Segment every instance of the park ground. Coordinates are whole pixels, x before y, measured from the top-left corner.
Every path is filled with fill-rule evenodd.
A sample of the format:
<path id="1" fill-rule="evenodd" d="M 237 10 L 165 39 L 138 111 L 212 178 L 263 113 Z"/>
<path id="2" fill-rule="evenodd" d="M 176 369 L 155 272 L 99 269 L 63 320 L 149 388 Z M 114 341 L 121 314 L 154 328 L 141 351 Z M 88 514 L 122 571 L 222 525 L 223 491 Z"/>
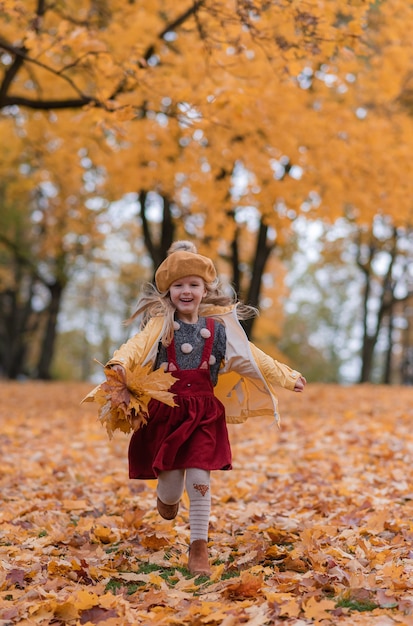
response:
<path id="1" fill-rule="evenodd" d="M 187 498 L 183 498 L 177 519 L 173 522 L 162 521 L 155 509 L 155 483 L 127 479 L 127 436 L 118 432 L 111 441 L 97 418 L 97 405 L 79 403 L 91 387 L 83 383 L 1 382 L 0 387 L 0 626 L 92 625 L 129 626 L 152 624 L 203 626 L 271 625 L 380 626 L 413 625 L 413 389 L 409 387 L 309 385 L 303 395 L 280 390 L 281 428 L 267 418 L 230 426 L 233 455 L 233 471 L 213 473 L 210 536 L 211 578 L 192 577 L 186 568 L 189 535 Z"/>

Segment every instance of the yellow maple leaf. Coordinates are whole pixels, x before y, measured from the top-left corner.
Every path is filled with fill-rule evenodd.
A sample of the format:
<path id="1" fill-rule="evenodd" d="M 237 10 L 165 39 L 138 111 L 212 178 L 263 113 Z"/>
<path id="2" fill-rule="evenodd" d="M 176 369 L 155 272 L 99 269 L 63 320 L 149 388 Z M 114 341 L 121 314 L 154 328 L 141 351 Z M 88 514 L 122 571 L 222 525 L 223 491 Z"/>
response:
<path id="1" fill-rule="evenodd" d="M 110 528 L 103 526 L 98 526 L 94 528 L 93 534 L 95 538 L 99 541 L 104 544 L 110 543 L 114 543 L 118 538 L 114 532 Z"/>
<path id="2" fill-rule="evenodd" d="M 305 604 L 303 608 L 306 618 L 319 620 L 320 619 L 326 619 L 331 618 L 331 614 L 326 611 L 333 610 L 336 605 L 335 601 L 326 599 L 320 599 L 315 597 L 311 597 Z"/>
<path id="3" fill-rule="evenodd" d="M 211 582 L 215 582 L 219 580 L 224 572 L 226 565 L 227 564 L 223 563 L 213 568 L 213 572 L 211 576 L 210 575 L 210 580 Z"/>
<path id="4" fill-rule="evenodd" d="M 143 367 L 133 363 L 130 369 L 126 373 L 126 381 L 127 387 L 132 397 L 130 402 L 134 404 L 135 408 L 139 407 L 140 411 L 146 412 L 148 404 L 151 398 L 158 400 L 170 406 L 175 406 L 174 394 L 168 391 L 176 380 L 172 374 L 165 372 L 161 367 L 153 372 L 150 364 Z"/>
<path id="5" fill-rule="evenodd" d="M 79 612 L 75 604 L 71 599 L 57 605 L 54 611 L 55 617 L 64 621 L 65 622 L 71 621 L 77 619 L 79 616 Z"/>
<path id="6" fill-rule="evenodd" d="M 99 604 L 99 597 L 94 593 L 83 589 L 81 589 L 76 592 L 75 601 L 76 608 L 80 611 L 86 610 L 91 608 Z"/>
<path id="7" fill-rule="evenodd" d="M 150 583 L 156 587 L 161 587 L 165 585 L 165 582 L 163 578 L 159 575 L 154 572 L 153 571 L 150 575 L 149 573 L 149 579 Z"/>
<path id="8" fill-rule="evenodd" d="M 141 537 L 141 544 L 145 547 L 151 549 L 159 550 L 168 545 L 169 545 L 169 540 L 162 536 L 155 533 L 151 533 Z"/>
<path id="9" fill-rule="evenodd" d="M 127 434 L 132 430 L 137 430 L 148 422 L 148 404 L 152 398 L 171 406 L 175 406 L 174 394 L 168 390 L 176 380 L 172 374 L 165 372 L 162 368 L 152 371 L 151 365 L 142 366 L 134 361 L 124 373 L 109 367 L 104 368 L 106 380 L 89 393 L 81 402 L 94 401 L 99 405 L 98 414 L 99 421 L 106 427 L 109 438 L 113 437 L 114 431 L 119 430 Z"/>
<path id="10" fill-rule="evenodd" d="M 300 605 L 299 601 L 295 598 L 292 597 L 287 600 L 281 605 L 280 615 L 284 616 L 293 617 L 298 617 L 300 610 Z"/>

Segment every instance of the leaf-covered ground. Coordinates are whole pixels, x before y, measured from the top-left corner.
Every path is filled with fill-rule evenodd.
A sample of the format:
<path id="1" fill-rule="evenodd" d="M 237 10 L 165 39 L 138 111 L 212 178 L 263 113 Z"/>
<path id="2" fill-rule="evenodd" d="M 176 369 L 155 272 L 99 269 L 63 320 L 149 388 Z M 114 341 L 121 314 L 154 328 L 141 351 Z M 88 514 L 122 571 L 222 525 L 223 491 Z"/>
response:
<path id="1" fill-rule="evenodd" d="M 213 473 L 213 506 L 210 533 L 211 578 L 192 578 L 187 570 L 188 502 L 184 499 L 176 522 L 162 521 L 155 509 L 155 483 L 127 480 L 127 436 L 118 433 L 111 442 L 98 421 L 96 404 L 78 404 L 91 387 L 83 384 L 37 383 L 0 383 L 0 482 L 2 501 L 0 511 L 0 625 L 91 625 L 113 626 L 146 624 L 227 626 L 272 624 L 303 626 L 308 624 L 388 626 L 413 623 L 413 389 L 366 386 L 350 387 L 308 385 L 304 395 L 280 391 L 282 429 L 263 419 L 230 428 L 234 460 L 234 471 Z"/>

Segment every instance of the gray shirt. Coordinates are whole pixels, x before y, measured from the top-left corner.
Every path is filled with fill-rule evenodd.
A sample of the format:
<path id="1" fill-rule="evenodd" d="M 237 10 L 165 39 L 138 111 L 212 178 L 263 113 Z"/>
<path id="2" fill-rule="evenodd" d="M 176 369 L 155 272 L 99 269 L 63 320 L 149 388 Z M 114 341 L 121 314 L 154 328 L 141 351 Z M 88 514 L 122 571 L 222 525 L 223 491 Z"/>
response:
<path id="1" fill-rule="evenodd" d="M 193 324 L 183 322 L 179 320 L 176 321 L 179 328 L 174 331 L 174 339 L 177 363 L 180 369 L 186 370 L 191 369 L 197 369 L 201 363 L 201 359 L 205 341 L 201 334 L 201 330 L 206 327 L 206 317 L 200 317 L 197 323 Z M 226 336 L 225 327 L 214 319 L 214 339 L 212 351 L 215 362 L 210 364 L 210 369 L 211 379 L 214 386 L 217 384 L 218 372 L 222 361 L 225 356 L 226 342 Z M 155 368 L 159 368 L 162 363 L 168 362 L 166 349 L 160 342 L 156 361 Z M 183 352 L 181 348 L 183 344 L 188 344 L 192 347 L 192 351 L 188 353 Z"/>

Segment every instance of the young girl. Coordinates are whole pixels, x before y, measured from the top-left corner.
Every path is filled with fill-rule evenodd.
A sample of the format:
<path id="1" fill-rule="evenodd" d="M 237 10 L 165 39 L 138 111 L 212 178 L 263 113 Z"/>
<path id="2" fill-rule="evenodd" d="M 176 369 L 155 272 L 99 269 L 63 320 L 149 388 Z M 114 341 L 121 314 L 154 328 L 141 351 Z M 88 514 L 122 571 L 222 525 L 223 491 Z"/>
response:
<path id="1" fill-rule="evenodd" d="M 136 310 L 128 322 L 141 318 L 141 331 L 117 350 L 107 365 L 116 369 L 126 383 L 126 372 L 132 363 L 149 364 L 155 369 L 161 367 L 177 379 L 169 390 L 175 394 L 176 406 L 170 406 L 153 399 L 149 402 L 147 423 L 133 433 L 129 446 L 129 476 L 134 479 L 157 479 L 157 508 L 160 515 L 169 521 L 176 517 L 184 487 L 189 497 L 190 542 L 188 567 L 193 575 L 210 575 L 207 546 L 211 503 L 210 471 L 231 469 L 231 451 L 226 422 L 242 422 L 252 416 L 278 415 L 274 386 L 281 386 L 297 392 L 302 392 L 307 381 L 301 374 L 274 360 L 249 342 L 238 320 L 256 315 L 256 310 L 236 302 L 219 289 L 215 267 L 210 259 L 197 253 L 192 243 L 183 241 L 175 243 L 155 273 L 155 286 L 151 285 L 141 296 Z"/>

